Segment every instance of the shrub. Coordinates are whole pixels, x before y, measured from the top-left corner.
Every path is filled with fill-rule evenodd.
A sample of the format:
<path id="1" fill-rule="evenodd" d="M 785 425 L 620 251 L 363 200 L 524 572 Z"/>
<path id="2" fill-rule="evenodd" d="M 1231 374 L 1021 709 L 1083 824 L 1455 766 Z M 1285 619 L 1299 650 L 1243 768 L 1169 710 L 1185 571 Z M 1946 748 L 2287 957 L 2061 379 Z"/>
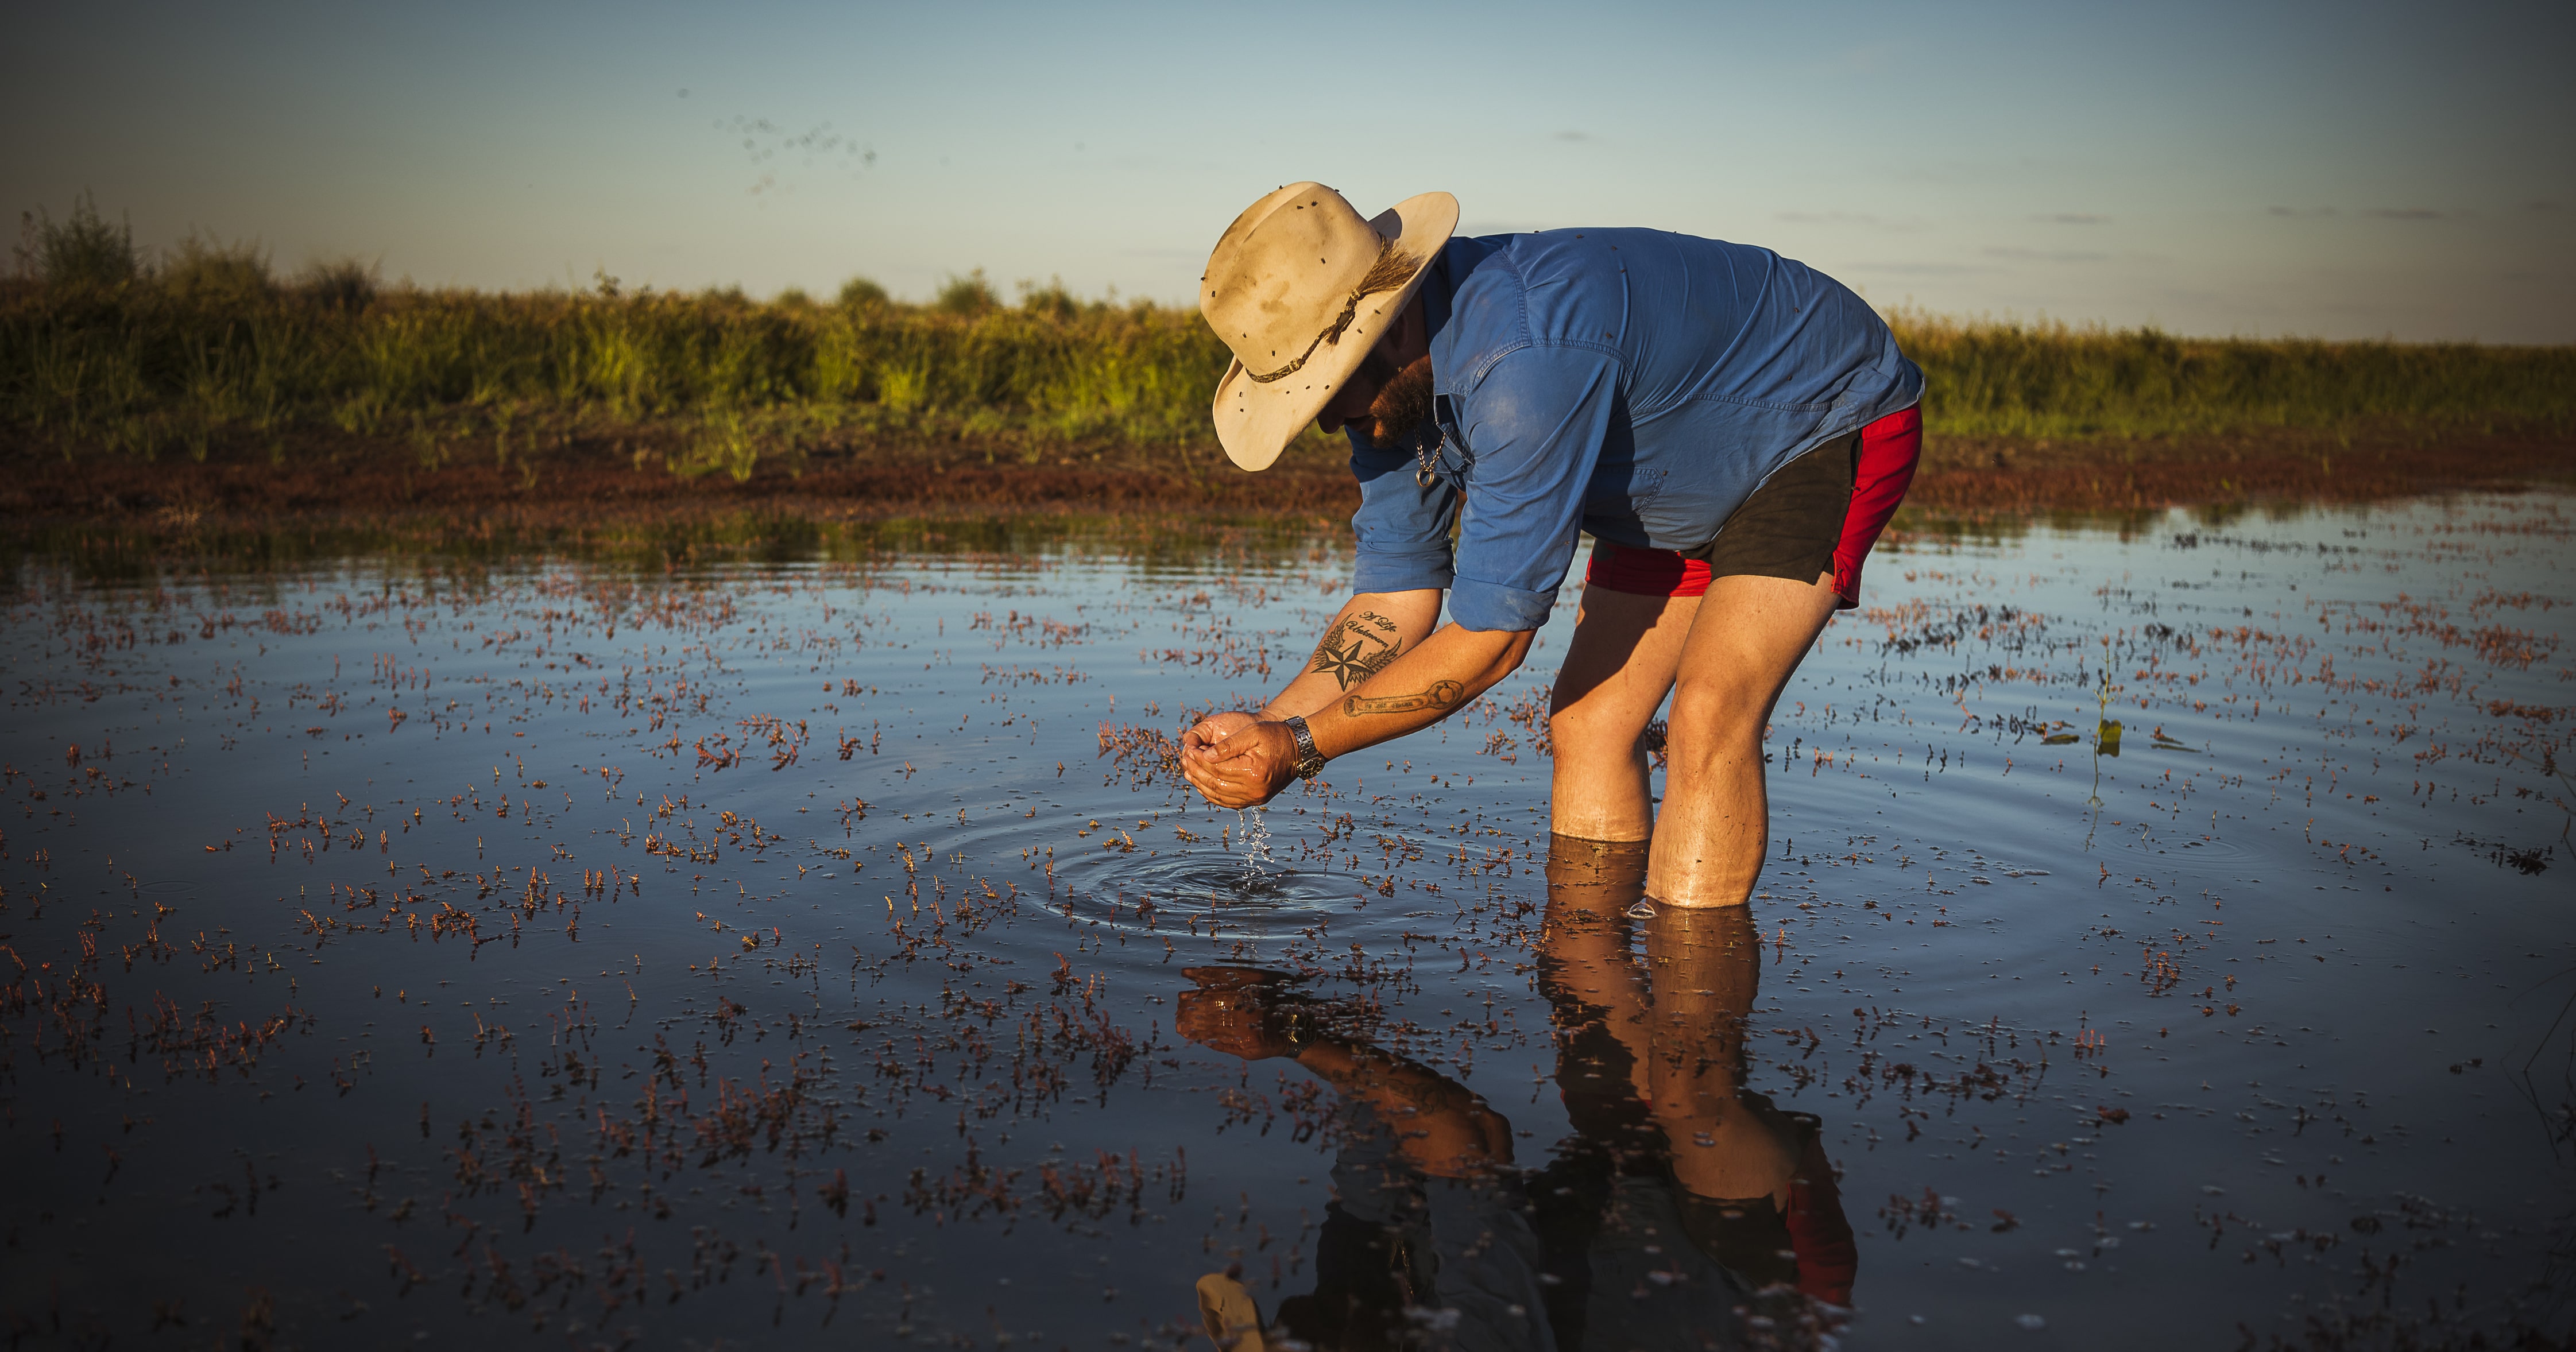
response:
<path id="1" fill-rule="evenodd" d="M 338 259 L 317 261 L 308 265 L 297 277 L 297 288 L 308 300 L 320 307 L 348 316 L 356 316 L 375 301 L 379 287 L 378 265 L 373 261 L 344 257 Z"/>
<path id="2" fill-rule="evenodd" d="M 1059 275 L 1042 287 L 1032 280 L 1024 280 L 1017 285 L 1022 294 L 1021 308 L 1031 315 L 1061 321 L 1073 319 L 1081 313 L 1082 305 L 1067 291 Z"/>
<path id="3" fill-rule="evenodd" d="M 939 289 L 933 302 L 933 308 L 944 313 L 963 316 L 973 316 L 998 307 L 999 301 L 985 277 L 983 269 L 979 267 L 964 276 L 950 275 Z"/>
<path id="4" fill-rule="evenodd" d="M 267 254 L 254 242 L 225 243 L 193 232 L 174 247 L 157 273 L 157 281 L 171 296 L 194 305 L 253 309 L 271 296 L 274 286 Z"/>
<path id="5" fill-rule="evenodd" d="M 133 243 L 130 223 L 122 219 L 112 225 L 97 213 L 93 196 L 86 192 L 76 199 L 65 220 L 56 223 L 42 208 L 22 215 L 22 242 L 17 251 L 20 269 L 38 278 L 49 287 L 67 289 L 111 289 L 128 283 L 145 274 L 144 260 Z"/>

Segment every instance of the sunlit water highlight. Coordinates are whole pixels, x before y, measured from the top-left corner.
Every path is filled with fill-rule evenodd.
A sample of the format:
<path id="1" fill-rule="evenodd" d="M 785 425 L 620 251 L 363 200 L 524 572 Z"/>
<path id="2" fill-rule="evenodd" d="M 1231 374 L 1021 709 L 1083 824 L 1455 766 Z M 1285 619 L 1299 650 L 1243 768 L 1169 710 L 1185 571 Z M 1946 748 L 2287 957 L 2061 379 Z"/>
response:
<path id="1" fill-rule="evenodd" d="M 1615 1031 L 1565 978 L 1571 899 L 1547 891 L 1543 712 L 1564 614 L 1521 674 L 1439 731 L 1336 762 L 1319 783 L 1245 815 L 1197 804 L 1151 749 L 1191 708 L 1251 706 L 1298 663 L 1347 572 L 1332 543 L 1147 562 L 1077 551 L 628 572 L 554 559 L 485 570 L 376 558 L 291 574 L 90 581 L 30 559 L 9 598 L 0 911 L 0 1147 L 8 1167 L 0 1319 L 38 1346 L 167 1333 L 280 1345 L 622 1344 L 1173 1346 L 1195 1334 L 1199 1279 L 1234 1267 L 1261 1320 L 1311 1340 L 1329 1306 L 1350 1346 L 1395 1328 L 1430 1346 L 1756 1345 L 1833 1333 L 1848 1347 L 2082 1343 L 2427 1342 L 2567 1323 L 2570 1169 L 2568 837 L 2569 499 L 2542 496 L 1907 544 L 1872 561 L 1867 609 L 1838 620 L 1783 700 L 1773 729 L 1774 853 L 1752 916 L 1762 944 L 1743 1084 L 1779 1138 L 1829 1161 L 1856 1260 L 1834 1279 L 1811 1226 L 1768 1268 L 1687 1179 L 1734 1144 L 1645 1116 Z M 1477 1124 L 1484 1167 L 1445 1178 L 1404 1153 L 1447 1123 Z M 1408 1086 L 1407 1129 L 1358 1108 L 1369 1084 Z M 1848 1314 L 1793 1294 L 1840 1279 Z"/>

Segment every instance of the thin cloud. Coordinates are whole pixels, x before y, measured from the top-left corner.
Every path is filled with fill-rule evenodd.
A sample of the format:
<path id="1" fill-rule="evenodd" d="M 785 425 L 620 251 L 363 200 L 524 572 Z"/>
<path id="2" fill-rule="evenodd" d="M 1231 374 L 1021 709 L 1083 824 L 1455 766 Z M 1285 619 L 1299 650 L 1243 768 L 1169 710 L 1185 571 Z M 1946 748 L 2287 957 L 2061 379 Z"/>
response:
<path id="1" fill-rule="evenodd" d="M 2078 226 L 2105 225 L 2112 223 L 2113 218 L 2104 214 L 2071 212 L 2035 215 L 2031 219 L 2037 222 Z"/>
<path id="2" fill-rule="evenodd" d="M 2109 254 L 2093 251 L 2059 250 L 2045 250 L 2006 246 L 1989 246 L 1980 251 L 1987 256 L 2009 260 L 2066 263 L 2084 263 L 2108 261 Z"/>
<path id="3" fill-rule="evenodd" d="M 1591 134 L 1581 130 L 1564 130 L 1554 134 L 1554 139 L 1567 142 L 1583 142 L 1595 139 Z"/>
<path id="4" fill-rule="evenodd" d="M 2377 219 L 2419 221 L 2441 219 L 2448 215 L 2454 214 L 2433 209 L 2416 207 L 2412 208 L 2382 208 L 2368 209 L 2362 212 L 2364 216 Z"/>
<path id="5" fill-rule="evenodd" d="M 1944 277 L 1993 273 L 1999 270 L 1991 266 L 1924 262 L 1879 262 L 1856 265 L 1852 270 L 1857 273 L 1877 273 L 1899 276 L 1922 277 Z"/>
<path id="6" fill-rule="evenodd" d="M 2268 214 L 2276 217 L 2293 218 L 2314 218 L 2329 217 L 2337 214 L 2337 208 L 2331 207 L 2301 208 L 2275 205 L 2268 208 Z"/>
<path id="7" fill-rule="evenodd" d="M 2534 199 L 2521 204 L 2521 209 L 2528 212 L 2539 213 L 2555 212 L 2561 208 L 2561 204 L 2555 200 L 2547 199 Z"/>
<path id="8" fill-rule="evenodd" d="M 1790 211 L 1777 213 L 1775 218 L 1785 223 L 1805 225 L 1836 225 L 1897 232 L 1912 232 L 1922 228 L 1920 221 L 1894 220 L 1867 213 Z"/>

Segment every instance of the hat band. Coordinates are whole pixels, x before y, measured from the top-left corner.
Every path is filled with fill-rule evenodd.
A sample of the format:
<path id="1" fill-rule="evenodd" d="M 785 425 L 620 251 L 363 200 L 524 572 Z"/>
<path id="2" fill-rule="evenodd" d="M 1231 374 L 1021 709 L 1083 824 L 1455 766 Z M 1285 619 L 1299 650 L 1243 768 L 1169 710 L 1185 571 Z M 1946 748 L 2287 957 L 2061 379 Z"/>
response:
<path id="1" fill-rule="evenodd" d="M 1384 240 L 1377 260 L 1347 300 L 1336 319 L 1313 340 L 1303 352 L 1284 367 L 1269 373 L 1255 372 L 1246 367 L 1246 376 L 1255 383 L 1273 383 L 1297 372 L 1310 360 L 1318 348 L 1327 344 L 1337 345 L 1339 337 L 1355 319 L 1358 305 L 1369 295 L 1400 289 L 1413 275 L 1415 264 L 1410 256 L 1395 250 L 1394 241 Z"/>

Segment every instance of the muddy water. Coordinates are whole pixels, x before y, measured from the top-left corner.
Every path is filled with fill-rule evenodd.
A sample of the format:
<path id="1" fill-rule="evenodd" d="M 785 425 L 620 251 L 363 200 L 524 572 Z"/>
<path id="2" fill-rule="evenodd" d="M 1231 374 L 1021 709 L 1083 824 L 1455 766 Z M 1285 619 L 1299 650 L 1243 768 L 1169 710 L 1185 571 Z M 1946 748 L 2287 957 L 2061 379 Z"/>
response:
<path id="1" fill-rule="evenodd" d="M 1321 784 L 1245 817 L 1193 803 L 1157 756 L 1190 708 L 1250 701 L 1283 681 L 1336 601 L 1347 563 L 1330 539 L 1287 549 L 1210 538 L 1145 559 L 1059 535 L 1003 550 L 640 572 L 558 559 L 479 567 L 366 558 L 305 572 L 93 582 L 29 559 L 7 604 L 0 1042 L 0 1311 L 16 1345 L 1178 1346 L 1208 1317 L 1259 1322 L 1270 1345 L 1525 1347 L 2359 1344 L 2569 1328 L 2571 971 L 2569 498 L 2525 497 L 1907 542 L 1872 562 L 1868 609 L 1840 617 L 1784 698 L 1772 733 L 1773 857 L 1749 919 L 1651 914 L 1619 856 L 1549 847 L 1543 705 L 1562 620 L 1523 673 L 1445 729 L 1334 764 Z"/>

